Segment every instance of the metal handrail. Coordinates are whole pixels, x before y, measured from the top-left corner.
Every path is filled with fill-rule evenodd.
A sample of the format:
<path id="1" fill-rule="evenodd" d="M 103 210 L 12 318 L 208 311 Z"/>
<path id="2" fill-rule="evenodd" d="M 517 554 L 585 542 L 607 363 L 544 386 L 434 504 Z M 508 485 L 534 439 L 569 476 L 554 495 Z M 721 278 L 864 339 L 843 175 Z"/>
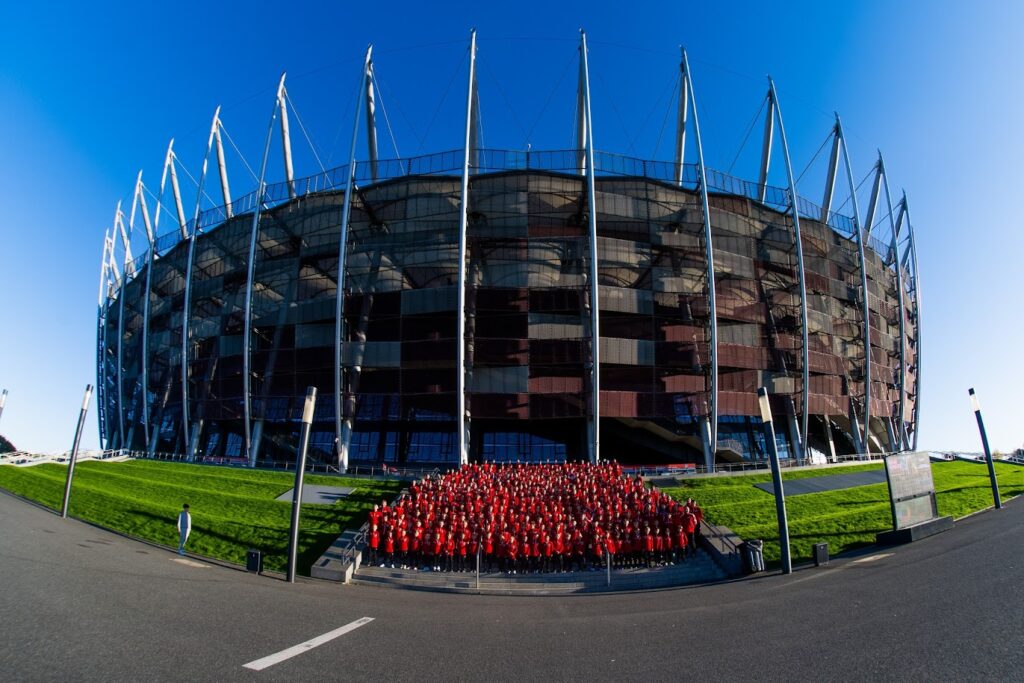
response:
<path id="1" fill-rule="evenodd" d="M 720 541 L 727 547 L 729 555 L 738 555 L 740 551 L 739 546 L 734 543 L 728 538 L 723 535 L 717 534 L 711 524 L 704 519 L 701 519 L 700 524 L 700 528 L 702 529 L 706 527 L 710 533 L 705 535 L 702 530 L 702 536 L 713 535 L 716 539 Z"/>

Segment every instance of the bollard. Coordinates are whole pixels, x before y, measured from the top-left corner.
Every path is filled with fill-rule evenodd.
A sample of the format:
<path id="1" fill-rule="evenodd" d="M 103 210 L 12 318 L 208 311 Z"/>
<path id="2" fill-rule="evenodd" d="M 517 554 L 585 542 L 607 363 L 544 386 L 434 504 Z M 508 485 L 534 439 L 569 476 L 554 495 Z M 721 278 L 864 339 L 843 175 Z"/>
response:
<path id="1" fill-rule="evenodd" d="M 307 390 L 302 417 L 296 464 L 295 484 L 293 494 L 288 564 L 287 569 L 287 581 L 294 583 L 296 570 L 297 552 L 299 525 L 304 472 L 311 424 L 313 416 L 317 391 L 316 387 L 310 386 Z"/>

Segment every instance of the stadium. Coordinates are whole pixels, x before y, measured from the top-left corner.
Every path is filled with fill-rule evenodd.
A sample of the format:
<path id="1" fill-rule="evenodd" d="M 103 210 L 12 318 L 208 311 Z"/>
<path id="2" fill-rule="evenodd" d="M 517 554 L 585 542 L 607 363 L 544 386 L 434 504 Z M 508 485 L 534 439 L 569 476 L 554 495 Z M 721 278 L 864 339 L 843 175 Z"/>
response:
<path id="1" fill-rule="evenodd" d="M 367 51 L 348 164 L 301 179 L 292 175 L 289 106 L 284 76 L 278 86 L 256 191 L 237 198 L 230 194 L 219 115 L 215 114 L 198 187 L 218 173 L 223 205 L 186 215 L 178 183 L 180 164 L 169 146 L 158 193 L 148 198 L 140 176 L 129 212 L 118 211 L 105 239 L 100 282 L 97 353 L 100 439 L 106 448 L 258 463 L 294 460 L 306 387 L 319 388 L 309 447 L 310 458 L 344 468 L 369 463 L 442 467 L 474 462 L 615 461 L 705 467 L 766 458 L 756 390 L 769 389 L 781 455 L 802 461 L 915 449 L 920 415 L 920 299 L 913 228 L 905 195 L 894 202 L 880 155 L 870 174 L 870 195 L 862 212 L 839 117 L 829 137 L 831 152 L 821 202 L 810 201 L 798 192 L 774 84 L 766 94 L 759 176 L 744 180 L 705 167 L 693 84 L 685 52 L 681 61 L 674 159 L 644 160 L 594 148 L 586 38 L 581 36 L 575 149 L 509 150 L 481 147 L 473 35 L 465 93 L 465 136 L 462 148 L 409 158 L 379 159 L 372 56 Z M 272 142 L 283 149 L 285 177 L 272 183 L 265 177 Z M 146 252 L 132 256 L 130 234 L 145 230 Z M 769 170 L 784 165 L 788 182 L 779 188 L 768 183 Z M 850 188 L 845 205 L 835 199 L 845 180 Z M 161 233 L 161 211 L 177 221 Z"/>

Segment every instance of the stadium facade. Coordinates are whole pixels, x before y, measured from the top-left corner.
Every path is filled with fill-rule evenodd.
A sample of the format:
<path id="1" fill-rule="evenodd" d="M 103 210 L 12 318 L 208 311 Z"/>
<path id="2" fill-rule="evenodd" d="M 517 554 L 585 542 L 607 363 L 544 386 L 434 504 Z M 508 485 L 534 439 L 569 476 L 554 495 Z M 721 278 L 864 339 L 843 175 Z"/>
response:
<path id="1" fill-rule="evenodd" d="M 869 203 L 861 216 L 841 123 L 836 117 L 823 202 L 815 204 L 797 194 L 777 95 L 769 82 L 759 180 L 742 180 L 705 168 L 693 87 L 684 52 L 681 64 L 675 160 L 650 162 L 593 149 L 585 36 L 581 36 L 576 150 L 516 151 L 479 148 L 474 35 L 471 41 L 463 148 L 414 158 L 377 159 L 373 66 L 367 52 L 349 165 L 299 180 L 292 175 L 287 92 L 280 79 L 256 192 L 232 199 L 225 167 L 221 120 L 215 115 L 206 152 L 218 169 L 224 205 L 186 217 L 178 184 L 179 163 L 169 146 L 154 212 L 150 213 L 140 175 L 128 217 L 119 208 L 104 246 L 98 326 L 99 427 L 105 447 L 257 461 L 293 459 L 306 386 L 319 387 L 310 446 L 311 457 L 345 466 L 364 463 L 455 464 L 461 461 L 597 459 L 708 464 L 765 457 L 756 390 L 769 388 L 782 452 L 794 458 L 915 448 L 919 418 L 920 299 L 913 228 L 905 195 L 894 204 L 881 156 L 875 165 Z M 283 140 L 285 180 L 264 182 L 273 137 Z M 141 215 L 147 252 L 132 259 L 129 236 Z M 848 180 L 850 216 L 833 209 L 836 183 Z M 785 163 L 788 187 L 767 184 L 772 163 Z M 176 217 L 178 225 L 160 235 L 160 211 Z"/>

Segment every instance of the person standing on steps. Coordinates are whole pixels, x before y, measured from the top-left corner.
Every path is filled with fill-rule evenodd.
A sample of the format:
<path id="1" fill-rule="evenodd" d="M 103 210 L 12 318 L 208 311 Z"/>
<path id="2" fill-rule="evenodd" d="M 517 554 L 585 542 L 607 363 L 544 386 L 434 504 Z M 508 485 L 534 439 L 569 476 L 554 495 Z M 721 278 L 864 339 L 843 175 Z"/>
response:
<path id="1" fill-rule="evenodd" d="M 191 530 L 191 518 L 189 510 L 189 506 L 186 502 L 178 516 L 177 523 L 177 528 L 179 535 L 179 542 L 178 555 L 185 555 L 185 545 Z"/>

